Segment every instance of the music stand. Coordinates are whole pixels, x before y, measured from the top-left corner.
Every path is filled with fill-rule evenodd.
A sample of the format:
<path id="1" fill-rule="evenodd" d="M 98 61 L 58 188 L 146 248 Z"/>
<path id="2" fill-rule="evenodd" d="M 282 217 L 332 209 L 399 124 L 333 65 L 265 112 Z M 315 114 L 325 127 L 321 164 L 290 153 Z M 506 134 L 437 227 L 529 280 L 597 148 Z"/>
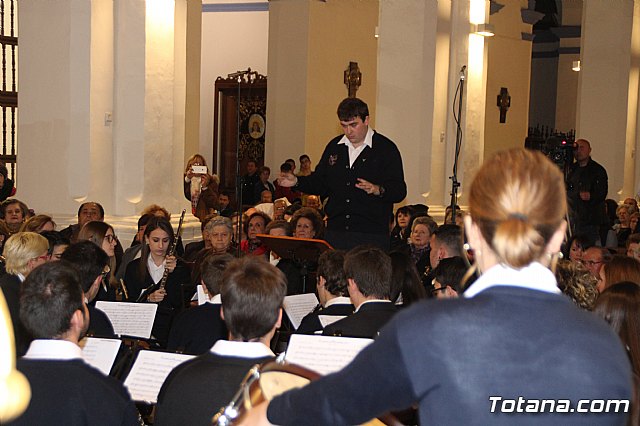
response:
<path id="1" fill-rule="evenodd" d="M 274 236 L 263 234 L 258 234 L 257 236 L 267 248 L 275 253 L 282 259 L 289 259 L 300 266 L 300 271 L 303 281 L 303 292 L 306 292 L 306 278 L 308 274 L 308 268 L 314 263 L 316 263 L 320 255 L 327 250 L 333 250 L 333 247 L 323 240 L 313 239 L 306 239 L 283 236 Z"/>

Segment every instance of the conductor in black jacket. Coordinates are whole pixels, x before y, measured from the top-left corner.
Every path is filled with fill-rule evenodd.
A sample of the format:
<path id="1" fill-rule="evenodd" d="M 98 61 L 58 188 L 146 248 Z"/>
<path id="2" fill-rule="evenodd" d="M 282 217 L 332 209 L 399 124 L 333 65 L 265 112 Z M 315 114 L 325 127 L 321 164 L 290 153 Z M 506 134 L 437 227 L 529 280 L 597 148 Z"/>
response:
<path id="1" fill-rule="evenodd" d="M 374 244 L 385 250 L 389 250 L 389 220 L 393 212 L 393 204 L 403 200 L 407 193 L 400 152 L 392 141 L 369 127 L 369 112 L 367 104 L 358 98 L 346 98 L 339 104 L 337 112 L 344 134 L 336 137 L 329 142 L 314 173 L 308 176 L 296 176 L 289 172 L 283 172 L 278 180 L 280 186 L 294 186 L 296 190 L 329 198 L 325 208 L 328 219 L 327 231 L 325 238 L 333 247 L 347 250 L 362 244 Z"/>
<path id="2" fill-rule="evenodd" d="M 34 337 L 25 356 L 17 362 L 17 367 L 28 379 L 32 393 L 30 403 L 25 413 L 9 425 L 138 425 L 138 414 L 128 392 L 120 382 L 103 374 L 84 362 L 78 342 L 87 330 L 89 317 L 78 275 L 75 269 L 65 262 L 50 262 L 33 270 L 25 280 L 21 297 L 20 316 L 25 326 Z"/>
<path id="3" fill-rule="evenodd" d="M 360 246 L 347 253 L 344 264 L 345 274 L 348 281 L 348 289 L 350 298 L 356 309 L 354 314 L 327 326 L 324 330 L 323 335 L 328 335 L 365 338 L 375 338 L 379 334 L 379 330 L 387 323 L 396 312 L 396 308 L 390 300 L 390 286 L 392 271 L 391 258 L 379 248 L 370 246 Z"/>

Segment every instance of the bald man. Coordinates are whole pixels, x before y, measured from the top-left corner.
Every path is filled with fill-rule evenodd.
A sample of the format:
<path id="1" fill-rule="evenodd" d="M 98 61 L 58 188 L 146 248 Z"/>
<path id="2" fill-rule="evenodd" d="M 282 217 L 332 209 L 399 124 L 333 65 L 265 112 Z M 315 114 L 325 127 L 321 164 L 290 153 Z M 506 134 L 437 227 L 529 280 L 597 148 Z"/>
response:
<path id="1" fill-rule="evenodd" d="M 601 231 L 605 232 L 609 224 L 606 213 L 605 202 L 608 190 L 608 177 L 605 169 L 591 158 L 591 146 L 588 140 L 582 139 L 576 140 L 575 161 L 571 166 L 567 178 L 567 188 L 571 211 L 571 216 L 575 232 L 588 236 L 590 244 L 603 245 Z"/>

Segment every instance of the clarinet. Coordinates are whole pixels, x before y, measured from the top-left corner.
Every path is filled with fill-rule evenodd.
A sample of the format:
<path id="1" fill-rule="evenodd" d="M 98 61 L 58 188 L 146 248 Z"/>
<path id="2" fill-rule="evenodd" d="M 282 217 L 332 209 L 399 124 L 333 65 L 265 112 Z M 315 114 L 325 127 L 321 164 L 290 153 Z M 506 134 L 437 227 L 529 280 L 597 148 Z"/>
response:
<path id="1" fill-rule="evenodd" d="M 176 232 L 174 236 L 174 240 L 168 251 L 166 256 L 173 256 L 175 253 L 177 247 L 178 241 L 181 235 L 183 223 L 185 215 L 186 209 L 183 209 L 181 215 L 178 227 Z M 164 290 L 167 282 L 169 273 L 168 268 L 165 267 L 164 271 L 163 276 L 159 284 L 159 289 Z"/>

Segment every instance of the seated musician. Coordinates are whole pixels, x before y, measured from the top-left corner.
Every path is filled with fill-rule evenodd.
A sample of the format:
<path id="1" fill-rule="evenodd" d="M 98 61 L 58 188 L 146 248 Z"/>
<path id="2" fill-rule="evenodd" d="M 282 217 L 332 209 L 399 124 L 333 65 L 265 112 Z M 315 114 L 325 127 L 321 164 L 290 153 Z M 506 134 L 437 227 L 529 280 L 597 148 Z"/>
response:
<path id="1" fill-rule="evenodd" d="M 128 290 L 128 302 L 135 302 L 158 303 L 158 307 L 151 335 L 162 345 L 166 344 L 172 319 L 177 312 L 181 310 L 184 304 L 181 288 L 183 284 L 189 283 L 190 279 L 188 268 L 174 256 L 167 256 L 168 249 L 173 246 L 175 237 L 173 229 L 169 221 L 163 217 L 154 217 L 147 223 L 141 257 L 131 262 L 126 268 L 124 283 Z M 166 271 L 167 273 L 164 289 L 160 287 Z M 191 293 L 185 296 L 191 297 Z"/>
<path id="2" fill-rule="evenodd" d="M 78 275 L 74 268 L 64 262 L 50 262 L 35 269 L 25 280 L 21 297 L 20 315 L 25 326 L 35 338 L 24 357 L 17 362 L 17 367 L 28 379 L 31 389 L 31 400 L 25 413 L 9 425 L 138 425 L 138 414 L 128 392 L 121 383 L 86 364 L 82 359 L 82 352 L 78 344 L 89 323 L 89 317 Z"/>
<path id="3" fill-rule="evenodd" d="M 94 301 L 98 293 L 100 287 L 107 285 L 106 278 L 110 270 L 109 263 L 109 256 L 100 248 L 90 241 L 81 241 L 68 247 L 61 256 L 60 260 L 64 260 L 76 268 L 85 297 L 89 314 L 89 324 L 87 332 L 88 335 L 101 337 L 115 337 L 114 329 L 109 319 L 104 312 L 96 308 Z"/>
<path id="4" fill-rule="evenodd" d="M 373 338 L 377 337 L 379 331 L 391 318 L 396 312 L 396 308 L 390 300 L 390 284 L 392 272 L 391 260 L 388 255 L 378 248 L 373 246 L 358 246 L 348 252 L 345 257 L 344 268 L 348 283 L 348 291 L 351 301 L 355 307 L 355 313 L 324 328 L 323 335 L 329 335 L 350 337 Z"/>
<path id="5" fill-rule="evenodd" d="M 49 246 L 47 239 L 39 234 L 31 232 L 20 232 L 11 236 L 7 241 L 4 247 L 6 273 L 0 277 L 0 289 L 3 293 L 9 310 L 13 327 L 17 356 L 22 356 L 26 351 L 31 340 L 31 336 L 25 328 L 20 319 L 20 294 L 23 282 L 33 269 L 49 260 L 48 250 Z"/>
<path id="6" fill-rule="evenodd" d="M 221 304 L 220 297 L 220 288 L 223 274 L 228 264 L 234 257 L 229 254 L 222 254 L 218 255 L 211 253 L 204 258 L 200 265 L 200 273 L 201 281 L 208 299 L 206 303 L 189 309 L 181 313 L 175 320 L 170 332 L 167 349 L 184 353 L 197 355 L 208 351 L 218 339 L 227 339 L 228 331 L 220 315 Z"/>
<path id="7" fill-rule="evenodd" d="M 336 250 L 334 251 L 327 251 L 321 254 L 318 260 L 317 281 L 317 291 L 320 304 L 315 310 L 304 317 L 295 333 L 302 334 L 313 334 L 317 332 L 321 332 L 323 328 L 319 318 L 320 315 L 338 316 L 347 316 L 353 314 L 354 308 L 348 295 L 348 284 L 343 267 L 345 255 L 343 251 Z"/>
<path id="8" fill-rule="evenodd" d="M 220 408 L 231 401 L 245 375 L 252 366 L 272 359 L 274 355 L 268 345 L 281 321 L 282 315 L 281 307 L 286 289 L 286 280 L 282 273 L 263 259 L 250 256 L 231 261 L 226 269 L 223 277 L 221 291 L 222 306 L 221 313 L 229 331 L 229 340 L 218 340 L 210 351 L 180 365 L 169 374 L 159 393 L 155 425 L 210 425 L 212 417 Z"/>
<path id="9" fill-rule="evenodd" d="M 97 300 L 112 301 L 116 301 L 116 293 L 117 283 L 114 278 L 115 272 L 117 269 L 118 264 L 115 251 L 119 241 L 112 226 L 102 221 L 90 221 L 84 224 L 78 235 L 76 242 L 85 241 L 90 241 L 103 250 L 109 257 L 109 268 L 110 272 L 105 275 L 106 278 L 104 286 L 100 286 L 98 293 L 96 297 Z"/>

